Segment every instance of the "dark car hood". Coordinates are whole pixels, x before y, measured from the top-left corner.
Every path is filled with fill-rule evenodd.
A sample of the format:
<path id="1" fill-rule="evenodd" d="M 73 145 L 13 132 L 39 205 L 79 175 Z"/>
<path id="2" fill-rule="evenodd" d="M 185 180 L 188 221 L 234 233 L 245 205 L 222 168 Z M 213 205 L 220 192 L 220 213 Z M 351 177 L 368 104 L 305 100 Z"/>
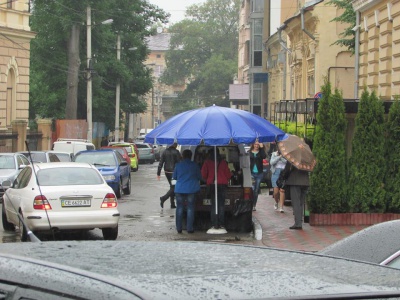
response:
<path id="1" fill-rule="evenodd" d="M 353 234 L 327 247 L 319 252 L 321 254 L 340 257 L 368 262 L 378 264 L 382 262 L 391 255 L 400 250 L 400 220 L 395 220 L 381 223 L 368 227 Z"/>
<path id="2" fill-rule="evenodd" d="M 316 254 L 241 245 L 194 242 L 156 242 L 104 241 L 65 241 L 61 242 L 53 242 L 0 244 L 0 254 L 5 253 L 38 259 L 44 262 L 52 262 L 107 276 L 138 291 L 138 294 L 155 299 L 244 299 L 269 298 L 317 295 L 324 296 L 328 294 L 383 291 L 400 291 L 400 270 L 369 264 L 322 256 Z"/>

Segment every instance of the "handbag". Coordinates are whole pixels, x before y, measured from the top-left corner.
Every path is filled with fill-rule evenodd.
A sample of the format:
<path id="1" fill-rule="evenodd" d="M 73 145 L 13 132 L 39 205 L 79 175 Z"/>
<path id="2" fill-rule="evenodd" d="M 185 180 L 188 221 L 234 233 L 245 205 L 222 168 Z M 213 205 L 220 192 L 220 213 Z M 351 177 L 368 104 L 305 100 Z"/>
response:
<path id="1" fill-rule="evenodd" d="M 276 182 L 277 187 L 281 189 L 283 189 L 284 188 L 286 184 L 286 180 L 288 179 L 290 174 L 292 170 L 292 166 L 290 163 L 289 167 L 287 164 L 285 167 L 280 173 L 278 178 Z"/>

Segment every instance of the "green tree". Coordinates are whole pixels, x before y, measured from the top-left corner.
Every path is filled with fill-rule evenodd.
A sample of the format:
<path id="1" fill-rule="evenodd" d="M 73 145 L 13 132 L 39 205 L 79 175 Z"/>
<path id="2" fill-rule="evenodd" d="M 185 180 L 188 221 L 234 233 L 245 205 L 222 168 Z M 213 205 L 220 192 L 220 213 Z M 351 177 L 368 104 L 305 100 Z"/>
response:
<path id="1" fill-rule="evenodd" d="M 400 184 L 399 186 L 400 178 L 400 130 L 400 100 L 397 98 L 393 103 L 389 111 L 386 127 L 387 133 L 385 141 L 385 154 L 387 171 L 385 174 L 385 189 L 387 198 L 388 212 L 400 213 Z"/>
<path id="2" fill-rule="evenodd" d="M 358 112 L 355 121 L 355 132 L 352 147 L 352 154 L 349 163 L 349 204 L 351 212 L 360 212 L 364 213 L 375 212 L 384 212 L 386 207 L 385 201 L 384 178 L 386 171 L 386 163 L 384 153 L 385 138 L 384 135 L 384 109 L 383 102 L 379 100 L 374 91 L 370 94 L 365 87 L 359 103 Z"/>
<path id="3" fill-rule="evenodd" d="M 317 213 L 337 213 L 345 211 L 346 185 L 346 163 L 345 140 L 345 132 L 347 124 L 345 117 L 345 110 L 342 93 L 337 88 L 332 95 L 331 88 L 331 83 L 326 80 L 324 84 L 321 88 L 322 96 L 318 103 L 317 123 L 313 143 L 313 152 L 316 156 L 317 164 L 310 176 L 309 206 L 310 212 Z"/>
<path id="4" fill-rule="evenodd" d="M 226 99 L 226 91 L 237 70 L 238 23 L 239 19 L 240 0 L 209 0 L 203 4 L 190 6 L 186 12 L 186 19 L 169 28 L 172 35 L 170 43 L 170 48 L 166 56 L 167 67 L 162 77 L 162 81 L 167 84 L 174 84 L 185 79 L 188 83 L 185 93 L 175 101 L 195 104 L 199 99 L 206 106 L 213 104 L 224 106 L 230 104 Z M 186 108 L 186 106 L 176 105 L 176 107 Z M 190 101 L 191 97 L 197 101 Z"/>
<path id="5" fill-rule="evenodd" d="M 31 29 L 37 33 L 37 37 L 31 41 L 30 108 L 30 117 L 65 118 L 66 115 L 74 115 L 69 110 L 75 106 L 67 105 L 73 100 L 67 89 L 72 88 L 76 89 L 76 102 L 77 118 L 86 119 L 86 78 L 87 74 L 86 51 L 87 47 L 86 30 L 86 8 L 90 5 L 92 12 L 92 60 L 91 64 L 93 97 L 92 102 L 93 111 L 92 116 L 94 122 L 105 122 L 109 127 L 113 127 L 115 115 L 111 111 L 115 112 L 115 92 L 117 80 L 121 81 L 121 110 L 140 113 L 144 111 L 146 107 L 145 103 L 140 101 L 140 95 L 144 95 L 151 89 L 152 83 L 151 73 L 142 65 L 149 52 L 144 38 L 154 33 L 150 25 L 160 21 L 165 22 L 167 17 L 166 13 L 145 1 L 139 1 L 121 0 L 117 1 L 99 0 L 84 0 L 80 1 L 68 0 L 47 1 L 43 0 L 32 0 L 33 6 L 31 21 Z M 76 50 L 78 57 L 72 64 L 77 64 L 77 84 L 71 83 L 71 64 L 71 51 L 70 44 L 73 39 L 77 39 L 77 45 Z M 121 37 L 121 58 L 118 62 L 116 47 L 117 31 Z M 100 25 L 105 19 L 113 19 L 113 23 L 109 25 Z M 134 47 L 134 51 L 127 50 Z"/>
<path id="6" fill-rule="evenodd" d="M 331 20 L 332 22 L 347 23 L 349 27 L 346 27 L 344 31 L 339 34 L 340 38 L 332 44 L 348 47 L 346 48 L 350 50 L 354 53 L 355 49 L 355 33 L 353 30 L 356 24 L 356 14 L 353 8 L 351 0 L 331 0 L 327 2 L 327 5 L 332 5 L 332 4 L 338 8 L 343 10 L 343 13 Z"/>

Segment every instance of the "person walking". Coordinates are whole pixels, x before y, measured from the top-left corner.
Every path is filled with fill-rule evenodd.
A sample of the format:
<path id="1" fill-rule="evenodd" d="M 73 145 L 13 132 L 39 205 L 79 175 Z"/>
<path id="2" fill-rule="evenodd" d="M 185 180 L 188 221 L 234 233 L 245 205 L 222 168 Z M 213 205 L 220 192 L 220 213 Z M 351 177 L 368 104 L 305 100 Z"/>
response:
<path id="1" fill-rule="evenodd" d="M 293 209 L 294 219 L 295 222 L 293 226 L 289 227 L 291 229 L 298 230 L 302 230 L 303 216 L 303 210 L 307 192 L 310 184 L 309 181 L 309 171 L 300 170 L 295 167 L 288 161 L 283 171 L 281 171 L 280 177 L 287 178 L 285 181 L 285 188 L 290 188 L 291 201 Z"/>
<path id="2" fill-rule="evenodd" d="M 271 158 L 270 160 L 271 172 L 272 174 L 271 181 L 273 189 L 273 197 L 275 201 L 274 205 L 274 209 L 279 212 L 284 213 L 283 207 L 285 199 L 285 191 L 283 188 L 279 188 L 277 185 L 276 181 L 277 181 L 282 170 L 285 168 L 287 161 L 285 158 L 283 158 L 279 151 L 279 150 L 272 152 Z"/>
<path id="3" fill-rule="evenodd" d="M 194 226 L 193 228 L 194 221 L 195 199 L 196 194 L 200 189 L 200 181 L 202 177 L 200 168 L 197 163 L 191 161 L 192 151 L 187 149 L 182 152 L 182 160 L 176 164 L 172 178 L 177 181 L 174 190 L 176 198 L 176 228 L 178 233 L 182 233 L 182 222 L 185 202 L 187 205 L 187 223 L 186 228 L 188 233 L 194 233 Z"/>
<path id="4" fill-rule="evenodd" d="M 104 136 L 103 138 L 102 136 L 101 147 L 106 146 L 108 146 L 108 139 Z"/>
<path id="5" fill-rule="evenodd" d="M 214 147 L 209 150 L 208 154 L 208 158 L 204 162 L 201 171 L 202 176 L 206 182 L 207 188 L 210 193 L 212 207 L 211 208 L 211 217 L 212 225 L 211 232 L 215 229 L 221 229 L 225 230 L 225 218 L 224 214 L 225 210 L 225 200 L 226 190 L 231 174 L 228 165 L 226 161 L 220 157 L 218 148 L 216 148 L 216 152 L 217 162 L 215 162 L 215 158 Z M 215 163 L 217 163 L 217 202 L 216 204 L 215 197 Z M 217 204 L 218 211 L 218 215 L 216 214 L 215 209 Z"/>
<path id="6" fill-rule="evenodd" d="M 157 179 L 160 180 L 161 171 L 164 167 L 164 172 L 167 179 L 170 187 L 166 194 L 160 197 L 160 205 L 162 209 L 164 206 L 164 202 L 170 197 L 171 208 L 176 208 L 174 197 L 175 199 L 174 190 L 174 186 L 171 182 L 173 173 L 175 166 L 181 159 L 181 155 L 177 148 L 177 143 L 174 143 L 162 152 L 157 171 Z"/>
<path id="7" fill-rule="evenodd" d="M 256 211 L 256 207 L 261 181 L 263 177 L 263 159 L 267 158 L 265 152 L 263 143 L 256 142 L 252 144 L 249 150 L 250 158 L 250 168 L 251 174 L 253 181 L 253 211 Z"/>

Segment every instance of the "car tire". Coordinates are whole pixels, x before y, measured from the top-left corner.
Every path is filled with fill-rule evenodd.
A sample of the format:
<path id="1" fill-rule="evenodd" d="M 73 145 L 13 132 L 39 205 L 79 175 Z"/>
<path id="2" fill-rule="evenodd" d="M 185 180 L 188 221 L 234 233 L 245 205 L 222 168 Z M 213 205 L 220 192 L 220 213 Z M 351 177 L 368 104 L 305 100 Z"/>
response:
<path id="1" fill-rule="evenodd" d="M 123 189 L 123 193 L 126 195 L 130 195 L 131 193 L 131 177 L 129 177 L 127 185 L 127 187 Z"/>
<path id="2" fill-rule="evenodd" d="M 116 240 L 118 236 L 118 224 L 116 227 L 112 228 L 103 228 L 102 231 L 104 240 Z"/>
<path id="3" fill-rule="evenodd" d="M 2 221 L 3 229 L 7 231 L 15 231 L 15 225 L 7 221 L 6 213 L 5 211 L 5 207 L 3 203 L 2 208 Z"/>
<path id="4" fill-rule="evenodd" d="M 26 242 L 28 241 L 28 237 L 27 230 L 22 222 L 20 220 L 19 225 L 19 229 L 21 242 Z M 23 216 L 22 212 L 20 212 L 21 218 L 23 218 Z"/>
<path id="5" fill-rule="evenodd" d="M 121 198 L 123 192 L 122 189 L 122 184 L 121 179 L 117 187 L 116 194 L 117 198 Z"/>

